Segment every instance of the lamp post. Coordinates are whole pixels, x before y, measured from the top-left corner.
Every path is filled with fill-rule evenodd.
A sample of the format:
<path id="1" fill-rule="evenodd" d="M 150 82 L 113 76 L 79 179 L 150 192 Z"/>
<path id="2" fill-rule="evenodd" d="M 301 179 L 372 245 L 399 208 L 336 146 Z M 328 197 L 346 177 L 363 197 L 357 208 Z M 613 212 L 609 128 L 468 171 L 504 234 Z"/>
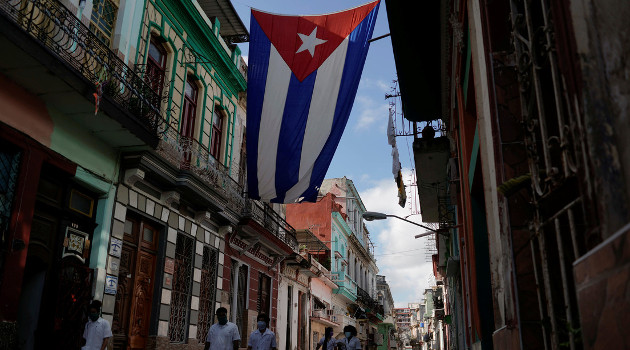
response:
<path id="1" fill-rule="evenodd" d="M 380 213 L 381 212 L 373 212 L 367 211 L 362 214 L 364 219 L 368 221 L 379 220 L 383 220 L 389 217 L 393 217 L 407 222 L 423 228 L 433 232 L 426 232 L 416 235 L 415 238 L 419 238 L 427 236 L 435 233 L 443 235 L 449 237 L 449 233 L 443 232 L 451 227 L 443 229 L 436 230 L 429 227 L 403 218 L 396 215 Z"/>

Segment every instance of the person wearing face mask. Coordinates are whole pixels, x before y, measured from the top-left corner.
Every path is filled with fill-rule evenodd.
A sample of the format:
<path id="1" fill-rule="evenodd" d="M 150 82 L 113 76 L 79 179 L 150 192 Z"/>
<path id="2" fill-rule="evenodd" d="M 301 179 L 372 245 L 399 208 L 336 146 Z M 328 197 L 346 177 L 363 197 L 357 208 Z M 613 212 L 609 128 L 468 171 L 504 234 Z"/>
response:
<path id="1" fill-rule="evenodd" d="M 227 308 L 221 307 L 216 310 L 216 315 L 218 322 L 210 327 L 206 339 L 204 350 L 236 350 L 239 348 L 240 340 L 240 333 L 235 323 L 228 322 L 227 313 Z"/>
<path id="2" fill-rule="evenodd" d="M 321 346 L 322 348 L 323 346 L 323 350 L 334 350 L 337 342 L 333 337 L 333 328 L 331 327 L 326 327 L 325 329 L 325 333 L 324 337 L 321 338 L 316 347 L 316 350 L 319 350 Z"/>
<path id="3" fill-rule="evenodd" d="M 357 337 L 357 331 L 355 327 L 350 325 L 348 325 L 343 328 L 345 337 L 339 341 L 338 339 L 338 344 L 343 344 L 346 350 L 360 350 L 362 349 L 360 341 Z"/>
<path id="4" fill-rule="evenodd" d="M 249 338 L 247 350 L 276 350 L 277 346 L 275 334 L 268 328 L 270 321 L 269 317 L 266 314 L 262 313 L 257 316 L 257 330 L 252 332 Z"/>
<path id="5" fill-rule="evenodd" d="M 85 345 L 80 349 L 85 350 L 105 350 L 112 335 L 111 327 L 108 321 L 100 317 L 101 302 L 97 300 L 93 300 L 90 304 L 88 310 L 88 321 L 85 326 L 83 337 L 86 341 Z"/>

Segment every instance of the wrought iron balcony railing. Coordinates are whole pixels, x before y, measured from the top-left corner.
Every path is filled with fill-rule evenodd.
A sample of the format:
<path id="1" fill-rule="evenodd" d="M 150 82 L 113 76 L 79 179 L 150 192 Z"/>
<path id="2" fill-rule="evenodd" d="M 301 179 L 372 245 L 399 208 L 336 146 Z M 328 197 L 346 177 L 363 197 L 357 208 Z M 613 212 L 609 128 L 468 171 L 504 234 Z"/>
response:
<path id="1" fill-rule="evenodd" d="M 168 125 L 164 123 L 164 129 L 161 133 L 161 139 L 157 149 L 158 153 L 177 168 L 184 170 L 189 170 L 195 174 L 203 181 L 222 195 L 228 202 L 228 206 L 236 212 L 240 214 L 245 207 L 245 200 L 243 194 L 243 188 L 230 176 L 229 169 L 214 158 L 209 152 L 207 147 L 203 145 L 193 138 L 182 136 L 176 128 Z"/>
<path id="2" fill-rule="evenodd" d="M 244 216 L 250 217 L 256 221 L 289 246 L 296 252 L 298 248 L 298 243 L 295 229 L 272 208 L 268 205 L 259 201 L 246 198 L 245 201 L 245 207 L 243 213 Z"/>
<path id="3" fill-rule="evenodd" d="M 361 302 L 362 303 L 374 312 L 378 312 L 379 306 L 383 307 L 378 303 L 378 301 L 372 298 L 367 291 L 366 291 L 360 287 L 357 287 L 357 301 Z"/>
<path id="4" fill-rule="evenodd" d="M 222 196 L 228 200 L 228 205 L 236 212 L 244 216 L 250 217 L 259 223 L 275 236 L 297 252 L 298 244 L 295 229 L 283 218 L 267 204 L 246 198 L 243 187 L 230 176 L 229 169 L 214 158 L 205 146 L 193 138 L 182 136 L 175 127 L 164 124 L 164 129 L 161 133 L 161 140 L 157 150 L 159 154 L 176 167 L 183 170 L 189 170 L 195 174 L 211 187 L 219 191 Z"/>
<path id="5" fill-rule="evenodd" d="M 121 108 L 125 109 L 149 130 L 156 131 L 162 120 L 159 107 L 160 98 L 141 77 L 129 67 L 106 45 L 102 42 L 69 10 L 58 0 L 6 0 L 0 2 L 0 15 L 12 21 L 55 55 L 63 62 L 94 85 L 95 89 L 97 85 L 102 85 L 108 96 L 116 102 Z"/>

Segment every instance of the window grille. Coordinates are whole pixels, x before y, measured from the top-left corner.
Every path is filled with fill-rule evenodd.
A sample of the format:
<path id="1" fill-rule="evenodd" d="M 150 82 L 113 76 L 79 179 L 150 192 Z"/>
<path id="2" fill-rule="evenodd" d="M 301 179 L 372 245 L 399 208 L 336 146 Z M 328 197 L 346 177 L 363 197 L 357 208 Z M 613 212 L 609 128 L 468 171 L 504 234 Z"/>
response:
<path id="1" fill-rule="evenodd" d="M 203 249 L 203 254 L 201 274 L 201 287 L 199 301 L 199 313 L 197 335 L 197 339 L 200 343 L 204 343 L 209 329 L 213 322 L 214 314 L 214 304 L 216 292 L 216 286 L 217 256 L 217 251 L 205 245 Z"/>
<path id="2" fill-rule="evenodd" d="M 16 186 L 21 154 L 18 150 L 13 150 L 7 145 L 0 143 L 0 228 L 1 246 L 6 247 L 8 236 L 8 227 L 10 219 L 14 194 Z M 4 250 L 0 250 L 0 274 L 3 270 Z"/>
<path id="3" fill-rule="evenodd" d="M 591 192 L 588 175 L 584 176 L 586 169 L 584 153 L 587 146 L 583 137 L 583 121 L 578 110 L 564 87 L 565 81 L 557 55 L 554 28 L 554 20 L 561 27 L 563 18 L 553 18 L 552 2 L 511 1 L 510 6 L 514 51 L 518 77 L 522 119 L 520 123 L 524 126 L 524 142 L 532 185 L 531 195 L 527 200 L 535 211 L 531 225 L 535 231 L 529 243 L 529 252 L 525 252 L 526 245 L 518 251 L 531 254 L 539 306 L 539 318 L 543 323 L 540 328 L 545 348 L 554 348 L 560 343 L 571 349 L 581 349 L 579 337 L 573 330 L 580 329 L 572 265 L 584 252 L 591 234 L 589 218 L 584 208 L 590 202 L 587 194 Z M 549 198 L 558 198 L 554 206 L 548 206 Z"/>
<path id="4" fill-rule="evenodd" d="M 108 46 L 110 46 L 118 9 L 118 5 L 114 2 L 110 0 L 94 0 L 91 18 L 90 29 L 102 42 Z"/>
<path id="5" fill-rule="evenodd" d="M 247 324 L 247 285 L 249 273 L 248 272 L 248 265 L 241 265 L 238 270 L 238 277 L 237 300 L 237 308 L 235 324 L 237 325 L 241 333 L 241 344 L 246 344 L 248 332 L 246 328 Z"/>
<path id="6" fill-rule="evenodd" d="M 257 313 L 263 313 L 268 314 L 270 309 L 270 296 L 271 278 L 259 272 L 259 288 L 257 306 Z"/>
<path id="7" fill-rule="evenodd" d="M 178 233 L 176 245 L 175 260 L 173 280 L 173 287 L 171 299 L 171 304 L 169 328 L 168 334 L 171 342 L 184 343 L 187 339 L 187 333 L 192 280 L 192 268 L 194 239 Z"/>

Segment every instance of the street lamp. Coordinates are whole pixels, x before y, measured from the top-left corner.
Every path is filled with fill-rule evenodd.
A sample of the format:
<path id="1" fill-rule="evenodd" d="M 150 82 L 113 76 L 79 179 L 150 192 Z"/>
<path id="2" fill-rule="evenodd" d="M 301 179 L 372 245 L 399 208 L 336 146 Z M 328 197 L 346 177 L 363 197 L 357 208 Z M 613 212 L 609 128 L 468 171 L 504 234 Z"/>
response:
<path id="1" fill-rule="evenodd" d="M 367 211 L 362 214 L 364 219 L 368 221 L 379 220 L 383 220 L 389 217 L 393 217 L 421 227 L 428 230 L 433 232 L 427 232 L 416 235 L 415 238 L 419 238 L 427 236 L 435 233 L 443 235 L 449 237 L 449 234 L 443 231 L 449 228 L 444 229 L 436 230 L 429 227 L 403 218 L 396 215 L 380 213 L 381 212 L 373 212 Z"/>

